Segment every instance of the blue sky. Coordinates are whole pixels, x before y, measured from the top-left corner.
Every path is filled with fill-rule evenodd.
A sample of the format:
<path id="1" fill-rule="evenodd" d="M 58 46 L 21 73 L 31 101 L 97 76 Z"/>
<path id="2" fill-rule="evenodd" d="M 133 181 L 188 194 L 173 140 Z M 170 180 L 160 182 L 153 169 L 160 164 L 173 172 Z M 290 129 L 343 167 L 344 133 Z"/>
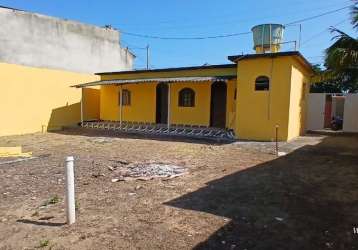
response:
<path id="1" fill-rule="evenodd" d="M 215 0 L 154 0 L 150 1 L 138 0 L 104 0 L 100 1 L 90 0 L 53 0 L 49 1 L 37 0 L 0 0 L 0 5 L 12 7 L 62 18 L 70 19 L 101 26 L 108 24 L 128 32 L 160 36 L 209 36 L 250 31 L 251 27 L 258 24 L 271 22 L 284 24 L 304 18 L 313 16 L 349 5 L 351 1 L 339 0 L 262 0 L 258 1 L 244 0 L 227 0 L 223 1 Z M 244 53 L 252 53 L 252 35 L 245 35 L 236 37 L 204 40 L 159 40 L 134 37 L 123 34 L 120 42 L 125 46 L 130 47 L 137 56 L 135 68 L 144 68 L 146 59 L 145 52 L 142 48 L 149 44 L 151 49 L 150 68 L 176 67 L 196 65 L 229 63 L 226 56 Z M 329 26 L 337 25 L 337 27 L 350 34 L 356 36 L 349 19 L 349 10 L 345 9 L 339 12 L 316 19 L 302 23 L 302 46 L 300 50 L 308 60 L 314 63 L 319 63 L 323 61 L 323 52 L 332 42 L 332 35 L 328 30 Z M 286 28 L 284 36 L 285 41 L 298 40 L 298 26 L 291 26 Z"/>

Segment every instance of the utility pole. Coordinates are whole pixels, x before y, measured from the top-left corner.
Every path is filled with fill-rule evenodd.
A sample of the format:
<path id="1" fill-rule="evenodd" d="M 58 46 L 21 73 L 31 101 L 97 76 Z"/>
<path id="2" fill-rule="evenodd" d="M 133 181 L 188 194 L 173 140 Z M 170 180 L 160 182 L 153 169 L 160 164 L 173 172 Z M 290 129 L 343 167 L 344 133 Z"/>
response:
<path id="1" fill-rule="evenodd" d="M 302 37 L 302 24 L 299 24 L 299 42 L 298 49 L 302 48 L 301 47 Z"/>
<path id="2" fill-rule="evenodd" d="M 146 67 L 148 71 L 149 67 L 149 47 L 150 49 L 149 45 L 149 43 L 146 47 L 146 52 L 147 58 L 146 63 L 147 67 Z"/>

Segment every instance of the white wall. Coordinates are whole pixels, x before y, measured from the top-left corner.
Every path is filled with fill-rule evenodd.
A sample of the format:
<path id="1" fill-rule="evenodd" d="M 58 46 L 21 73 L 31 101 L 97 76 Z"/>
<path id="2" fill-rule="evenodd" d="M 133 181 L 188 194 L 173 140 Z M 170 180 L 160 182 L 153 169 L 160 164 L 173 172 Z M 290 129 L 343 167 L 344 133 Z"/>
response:
<path id="1" fill-rule="evenodd" d="M 343 119 L 344 117 L 344 110 L 345 96 L 332 96 L 332 117 L 337 117 L 337 116 Z"/>
<path id="2" fill-rule="evenodd" d="M 344 112 L 343 131 L 348 132 L 358 132 L 358 94 L 349 94 L 346 96 L 345 103 Z"/>
<path id="3" fill-rule="evenodd" d="M 307 124 L 306 129 L 309 130 L 319 130 L 324 128 L 324 116 L 325 110 L 326 94 L 324 93 L 311 93 L 308 95 L 308 99 L 307 120 Z"/>

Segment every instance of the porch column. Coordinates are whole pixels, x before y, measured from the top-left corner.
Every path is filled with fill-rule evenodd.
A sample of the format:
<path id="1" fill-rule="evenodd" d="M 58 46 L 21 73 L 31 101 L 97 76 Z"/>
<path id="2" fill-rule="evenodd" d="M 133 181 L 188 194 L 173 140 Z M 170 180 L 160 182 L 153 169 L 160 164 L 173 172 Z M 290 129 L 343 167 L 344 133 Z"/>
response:
<path id="1" fill-rule="evenodd" d="M 119 91 L 120 99 L 120 127 L 122 130 L 122 113 L 123 99 L 122 89 L 122 85 L 120 85 L 120 93 Z"/>
<path id="2" fill-rule="evenodd" d="M 81 127 L 83 126 L 84 116 L 83 117 L 84 102 L 84 88 L 81 88 L 81 100 L 80 104 L 81 120 Z"/>
<path id="3" fill-rule="evenodd" d="M 168 115 L 167 119 L 168 131 L 170 128 L 170 124 L 171 108 L 170 110 L 171 104 L 171 85 L 172 84 L 168 83 Z"/>

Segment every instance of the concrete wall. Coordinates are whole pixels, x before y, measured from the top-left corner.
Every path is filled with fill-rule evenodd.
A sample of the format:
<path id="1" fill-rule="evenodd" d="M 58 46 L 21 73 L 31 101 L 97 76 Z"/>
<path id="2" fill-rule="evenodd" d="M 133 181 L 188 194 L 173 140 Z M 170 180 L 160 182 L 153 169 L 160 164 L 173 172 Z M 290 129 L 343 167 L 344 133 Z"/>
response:
<path id="1" fill-rule="evenodd" d="M 0 62 L 36 67 L 66 70 L 71 72 L 90 73 L 125 70 L 131 69 L 133 62 L 133 55 L 126 50 L 121 48 L 119 40 L 120 36 L 118 31 L 84 24 L 78 22 L 60 19 L 33 13 L 3 8 L 0 8 Z"/>
<path id="2" fill-rule="evenodd" d="M 24 66 L 11 64 L 0 63 L 0 84 L 1 88 L 0 95 L 0 113 L 1 117 L 0 130 L 0 136 L 30 133 L 49 130 L 57 130 L 67 125 L 74 125 L 80 121 L 80 110 L 81 90 L 69 87 L 75 83 L 98 80 L 98 76 L 57 70 L 45 69 Z M 99 119 L 99 113 L 98 107 L 99 99 L 99 90 L 96 89 L 92 90 L 85 90 L 85 106 L 90 108 L 84 110 L 84 119 Z"/>
<path id="3" fill-rule="evenodd" d="M 345 99 L 344 112 L 343 131 L 348 132 L 358 132 L 358 94 L 348 94 Z"/>
<path id="4" fill-rule="evenodd" d="M 327 94 L 323 93 L 310 93 L 308 96 L 308 100 L 307 121 L 307 130 L 320 130 L 324 128 L 325 111 L 326 97 Z"/>
<path id="5" fill-rule="evenodd" d="M 343 119 L 344 117 L 344 110 L 345 100 L 345 96 L 332 96 L 332 117 L 337 117 L 337 116 Z"/>

